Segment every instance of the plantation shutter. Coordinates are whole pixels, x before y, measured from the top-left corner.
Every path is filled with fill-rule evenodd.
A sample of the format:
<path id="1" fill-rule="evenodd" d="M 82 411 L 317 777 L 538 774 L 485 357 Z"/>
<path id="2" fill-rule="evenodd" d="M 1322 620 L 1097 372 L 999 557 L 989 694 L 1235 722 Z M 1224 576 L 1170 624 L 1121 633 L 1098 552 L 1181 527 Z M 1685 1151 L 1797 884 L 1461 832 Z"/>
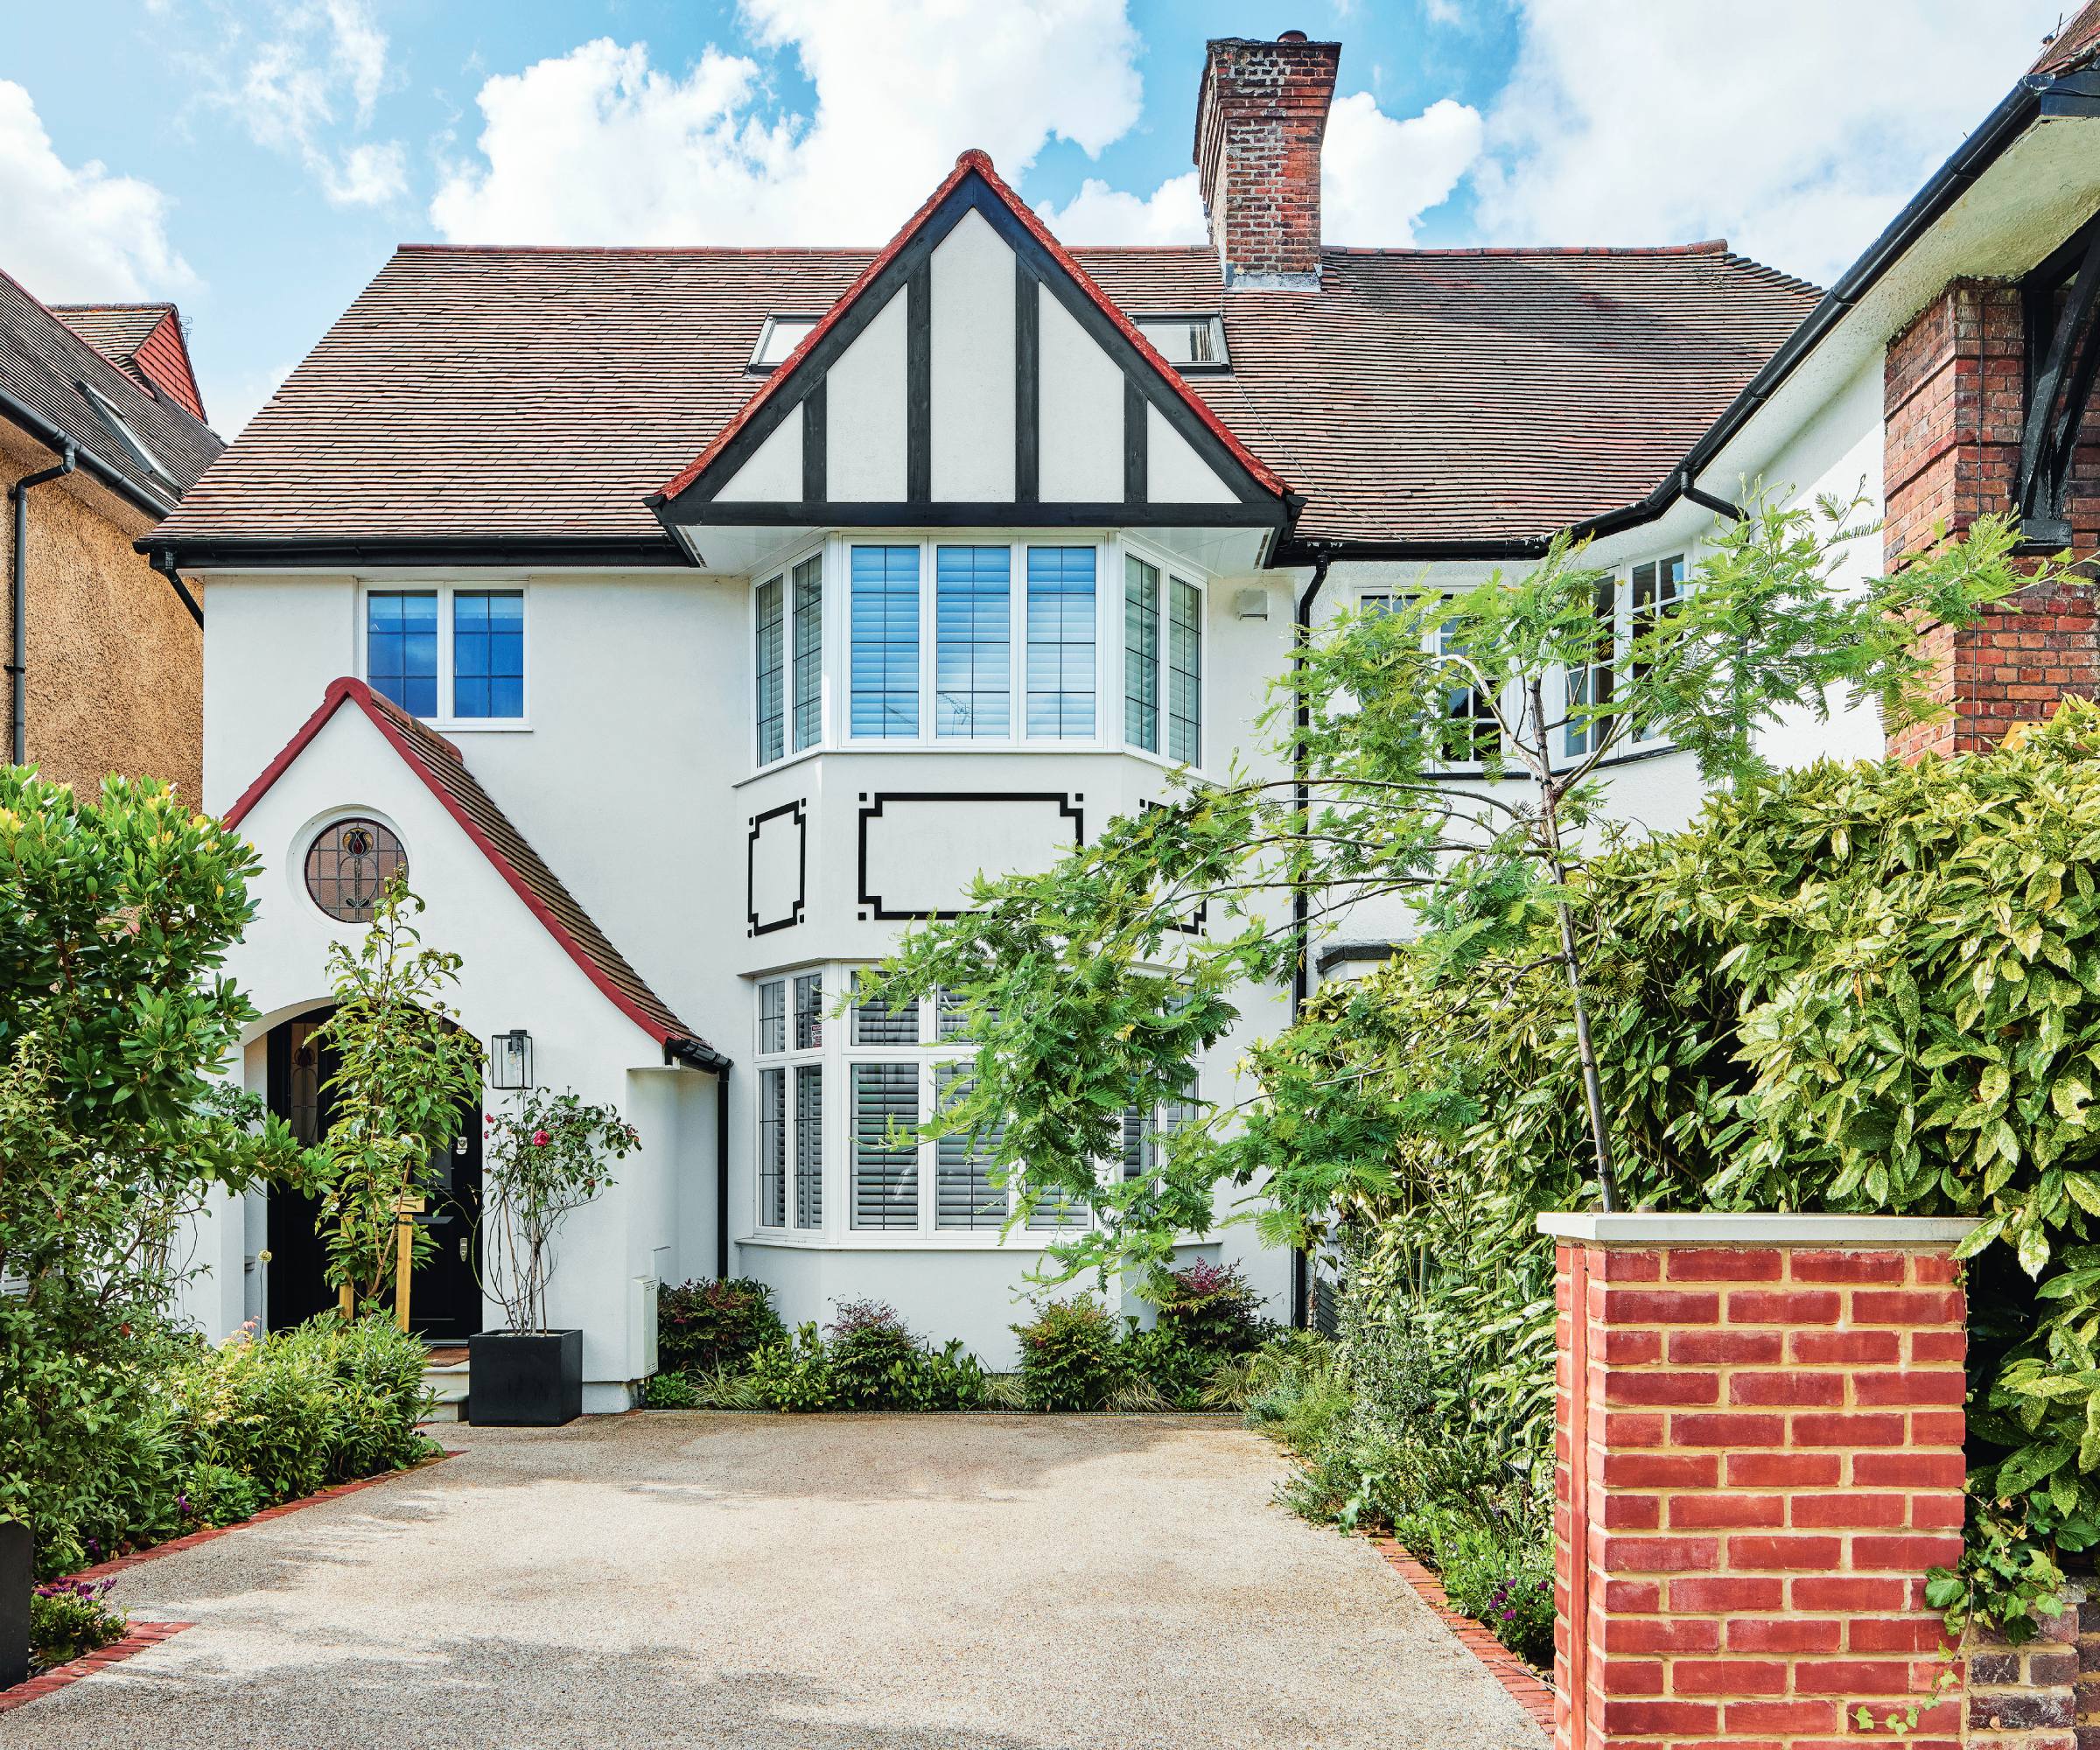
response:
<path id="1" fill-rule="evenodd" d="M 892 1129 L 914 1129 L 919 1122 L 920 1069 L 915 1062 L 855 1064 L 851 1065 L 853 1194 L 852 1225 L 857 1229 L 913 1229 L 918 1226 L 918 1151 L 910 1139 L 892 1141 Z"/>
<path id="2" fill-rule="evenodd" d="M 936 1227 L 944 1229 L 996 1228 L 1003 1225 L 1008 1212 L 1005 1189 L 991 1182 L 991 1161 L 1003 1134 L 1003 1126 L 973 1132 L 942 1136 L 936 1144 Z M 936 1067 L 936 1095 L 942 1107 L 967 1095 L 970 1081 L 963 1065 L 943 1064 Z"/>
<path id="3" fill-rule="evenodd" d="M 760 1069 L 759 1128 L 760 1161 L 760 1222 L 762 1226 L 779 1228 L 786 1225 L 785 1183 L 786 1071 L 780 1068 Z"/>
<path id="4" fill-rule="evenodd" d="M 822 1066 L 803 1065 L 795 1068 L 794 1224 L 797 1228 L 810 1229 L 822 1226 Z"/>
<path id="5" fill-rule="evenodd" d="M 911 1002 L 892 1010 L 876 994 L 862 995 L 863 980 L 856 974 L 853 1018 L 853 1043 L 859 1045 L 917 1045 L 919 1041 L 918 1003 Z"/>

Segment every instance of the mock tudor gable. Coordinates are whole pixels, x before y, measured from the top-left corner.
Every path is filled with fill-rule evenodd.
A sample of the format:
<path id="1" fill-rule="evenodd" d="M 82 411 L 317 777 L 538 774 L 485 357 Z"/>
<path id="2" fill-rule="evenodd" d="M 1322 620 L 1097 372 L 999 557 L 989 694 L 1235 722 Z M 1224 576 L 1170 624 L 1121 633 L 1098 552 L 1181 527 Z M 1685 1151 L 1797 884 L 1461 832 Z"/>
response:
<path id="1" fill-rule="evenodd" d="M 827 525 L 1140 525 L 1282 530 L 1293 506 L 1282 481 L 1240 442 L 998 178 L 984 154 L 972 150 L 693 463 L 649 500 L 668 528 L 710 564 L 706 530 Z"/>

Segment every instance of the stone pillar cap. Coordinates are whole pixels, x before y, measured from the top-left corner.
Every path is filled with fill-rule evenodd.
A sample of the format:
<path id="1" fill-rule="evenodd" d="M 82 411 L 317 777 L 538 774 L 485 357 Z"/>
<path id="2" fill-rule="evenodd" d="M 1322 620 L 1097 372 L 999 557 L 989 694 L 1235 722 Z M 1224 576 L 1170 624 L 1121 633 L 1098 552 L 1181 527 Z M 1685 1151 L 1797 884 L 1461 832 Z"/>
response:
<path id="1" fill-rule="evenodd" d="M 1979 1224 L 1977 1218 L 1834 1214 L 1676 1212 L 1611 1213 L 1593 1212 L 1553 1212 L 1537 1217 L 1537 1231 L 1559 1239 L 1599 1244 L 1643 1247 L 1691 1244 L 1776 1246 L 1789 1245 L 1847 1249 L 1947 1247 L 1960 1243 Z"/>

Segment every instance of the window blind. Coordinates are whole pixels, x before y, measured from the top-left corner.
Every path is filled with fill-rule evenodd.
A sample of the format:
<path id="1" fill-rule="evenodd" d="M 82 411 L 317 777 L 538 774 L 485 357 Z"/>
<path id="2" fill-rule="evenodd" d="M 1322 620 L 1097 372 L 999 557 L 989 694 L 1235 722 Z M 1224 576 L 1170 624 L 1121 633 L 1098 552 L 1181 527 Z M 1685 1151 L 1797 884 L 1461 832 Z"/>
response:
<path id="1" fill-rule="evenodd" d="M 822 1066 L 801 1064 L 794 1070 L 794 1226 L 801 1229 L 815 1229 L 822 1224 Z"/>
<path id="2" fill-rule="evenodd" d="M 880 998 L 872 993 L 863 996 L 863 980 L 856 974 L 853 1016 L 853 1042 L 858 1045 L 919 1044 L 919 1005 L 912 1001 L 894 1009 L 886 1006 Z"/>
<path id="3" fill-rule="evenodd" d="M 1004 1130 L 997 1126 L 982 1130 L 940 1137 L 936 1145 L 936 1227 L 944 1229 L 995 1229 L 1003 1225 L 1009 1210 L 1005 1189 L 991 1181 L 991 1165 Z M 937 1096 L 942 1108 L 968 1096 L 971 1081 L 964 1066 L 947 1064 L 935 1067 Z"/>
<path id="4" fill-rule="evenodd" d="M 1026 728 L 1031 738 L 1090 739 L 1096 735 L 1096 648 L 1095 550 L 1090 547 L 1032 547 L 1028 550 L 1026 686 Z"/>
<path id="5" fill-rule="evenodd" d="M 851 1068 L 853 1200 L 852 1224 L 856 1229 L 913 1229 L 918 1226 L 918 1151 L 911 1140 L 892 1141 L 892 1130 L 914 1130 L 919 1122 L 920 1070 L 917 1063 L 854 1063 Z"/>
<path id="6" fill-rule="evenodd" d="M 850 717 L 852 736 L 861 738 L 915 738 L 920 734 L 919 707 L 919 549 L 901 546 L 854 546 L 850 554 Z"/>
<path id="7" fill-rule="evenodd" d="M 1003 546 L 942 546 L 936 550 L 935 610 L 935 733 L 942 738 L 1005 738 L 1011 734 L 1011 552 Z"/>

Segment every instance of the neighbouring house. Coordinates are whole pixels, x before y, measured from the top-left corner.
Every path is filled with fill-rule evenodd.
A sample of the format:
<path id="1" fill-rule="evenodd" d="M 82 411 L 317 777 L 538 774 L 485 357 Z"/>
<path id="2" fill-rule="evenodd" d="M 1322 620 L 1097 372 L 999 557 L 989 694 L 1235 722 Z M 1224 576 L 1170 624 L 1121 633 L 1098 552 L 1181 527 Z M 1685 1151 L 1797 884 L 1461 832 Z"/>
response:
<path id="1" fill-rule="evenodd" d="M 2100 515 L 2089 418 L 2100 242 L 2100 9 L 2089 8 L 1830 293 L 1706 242 L 1648 249 L 1335 249 L 1321 243 L 1320 150 L 1340 47 L 1297 35 L 1208 45 L 1194 147 L 1213 233 L 1209 246 L 1088 248 L 1058 240 L 973 150 L 879 249 L 402 248 L 145 546 L 160 567 L 207 580 L 206 801 L 238 821 L 267 862 L 258 918 L 231 968 L 262 1008 L 242 1073 L 308 1135 L 324 1124 L 324 956 L 361 928 L 379 880 L 406 866 L 432 941 L 465 955 L 461 1005 L 501 1085 L 526 1079 L 620 1102 L 644 1136 L 615 1190 L 574 1219 L 553 1291 L 556 1322 L 584 1326 L 588 1408 L 625 1406 L 650 1364 L 654 1285 L 724 1271 L 762 1277 L 794 1321 L 869 1295 L 1004 1363 L 1017 1292 L 1052 1228 L 1003 1234 L 1007 1198 L 960 1141 L 900 1147 L 894 1128 L 931 1110 L 956 1047 L 948 1016 L 838 1004 L 906 920 L 956 906 L 972 872 L 1033 865 L 1160 794 L 1178 767 L 1211 774 L 1256 756 L 1252 723 L 1301 626 L 1391 593 L 1466 586 L 1578 528 L 1616 581 L 1598 605 L 1613 639 L 1679 589 L 1720 519 L 1760 481 L 1795 499 L 1835 491 L 1886 513 L 1889 556 L 1989 507 L 2017 504 L 2040 543 L 2093 550 Z M 206 1223 L 192 1310 L 208 1326 L 296 1319 L 324 1302 L 308 1209 L 256 1196 Z M 1956 742 L 2092 672 L 2090 592 L 2077 587 L 2041 615 L 1946 640 Z M 433 1335 L 459 1335 L 488 1316 L 472 1276 L 478 1125 L 443 1171 L 442 1245 L 415 1305 Z M 1698 803 L 1690 759 L 1654 744 L 1612 774 L 1627 812 L 1666 825 Z M 1303 1267 L 1239 1226 L 1189 1250 L 1243 1264 L 1278 1317 L 1306 1316 Z M 1250 994 L 1243 1026 L 1202 1066 L 1198 1096 L 1230 1101 L 1240 1049 L 1289 1017 L 1289 988 Z M 1777 757 L 1883 751 L 1871 715 L 1774 730 Z M 1344 976 L 1398 931 L 1400 919 L 1359 914 L 1303 976 Z M 1130 1113 L 1124 1170 L 1139 1172 L 1169 1110 Z M 1849 564 L 1880 567 L 1885 541 L 1862 537 Z"/>
<path id="2" fill-rule="evenodd" d="M 0 535 L 9 606 L 7 708 L 10 757 L 89 791 L 108 773 L 164 777 L 193 800 L 202 792 L 202 610 L 198 584 L 172 570 L 160 573 L 134 543 L 169 514 L 224 447 L 206 424 L 177 309 L 172 304 L 47 305 L 0 272 L 0 470 L 8 482 L 9 515 Z"/>

